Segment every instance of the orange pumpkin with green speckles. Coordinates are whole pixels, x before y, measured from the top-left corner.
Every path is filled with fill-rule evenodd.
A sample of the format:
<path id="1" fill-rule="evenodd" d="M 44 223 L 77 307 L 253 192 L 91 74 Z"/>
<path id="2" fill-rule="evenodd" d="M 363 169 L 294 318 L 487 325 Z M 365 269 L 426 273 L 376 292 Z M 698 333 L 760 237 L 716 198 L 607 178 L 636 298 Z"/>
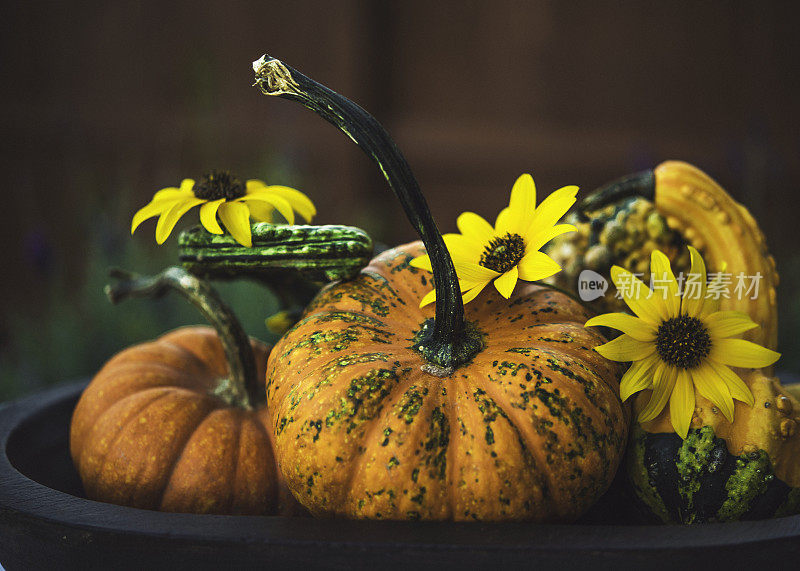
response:
<path id="1" fill-rule="evenodd" d="M 315 514 L 358 518 L 570 521 L 578 517 L 606 490 L 616 470 L 626 440 L 627 412 L 618 398 L 618 366 L 592 350 L 605 339 L 582 326 L 589 316 L 580 305 L 562 293 L 538 286 L 521 283 L 509 301 L 488 290 L 465 308 L 468 326 L 480 334 L 484 348 L 471 359 L 448 374 L 430 365 L 412 345 L 434 312 L 417 306 L 430 288 L 430 273 L 408 266 L 412 257 L 425 253 L 420 242 L 390 250 L 375 258 L 357 279 L 324 289 L 307 310 L 305 317 L 274 347 L 267 370 L 268 406 L 273 412 L 277 456 L 288 484 L 298 501 Z"/>
<path id="2" fill-rule="evenodd" d="M 312 301 L 301 321 L 280 340 L 270 355 L 267 371 L 267 403 L 273 414 L 276 455 L 288 485 L 300 503 L 316 515 L 393 519 L 570 521 L 578 517 L 606 490 L 616 471 L 626 441 L 628 413 L 618 398 L 619 369 L 592 349 L 605 340 L 582 326 L 588 317 L 582 306 L 564 294 L 540 286 L 519 284 L 509 300 L 486 290 L 465 309 L 455 268 L 411 169 L 386 131 L 365 110 L 272 57 L 266 56 L 255 62 L 256 84 L 264 93 L 298 101 L 340 129 L 376 162 L 422 240 L 380 254 L 356 278 L 327 287 Z M 434 277 L 409 265 L 411 258 L 428 252 Z M 418 307 L 434 281 L 436 309 Z"/>

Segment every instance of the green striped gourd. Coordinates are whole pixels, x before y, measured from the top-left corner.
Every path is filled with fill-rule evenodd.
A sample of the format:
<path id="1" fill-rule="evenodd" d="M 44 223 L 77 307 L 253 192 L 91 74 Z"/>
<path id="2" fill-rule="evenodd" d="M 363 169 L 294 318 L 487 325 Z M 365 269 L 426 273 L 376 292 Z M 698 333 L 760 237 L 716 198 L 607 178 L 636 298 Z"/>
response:
<path id="1" fill-rule="evenodd" d="M 268 223 L 257 223 L 252 225 L 252 247 L 242 247 L 229 234 L 217 235 L 211 234 L 198 227 L 182 232 L 179 239 L 179 258 L 184 267 L 195 273 L 216 277 L 247 276 L 273 281 L 279 277 L 297 275 L 307 280 L 325 283 L 329 281 L 354 277 L 369 261 L 372 256 L 373 246 L 370 237 L 360 228 L 337 225 L 276 225 Z"/>

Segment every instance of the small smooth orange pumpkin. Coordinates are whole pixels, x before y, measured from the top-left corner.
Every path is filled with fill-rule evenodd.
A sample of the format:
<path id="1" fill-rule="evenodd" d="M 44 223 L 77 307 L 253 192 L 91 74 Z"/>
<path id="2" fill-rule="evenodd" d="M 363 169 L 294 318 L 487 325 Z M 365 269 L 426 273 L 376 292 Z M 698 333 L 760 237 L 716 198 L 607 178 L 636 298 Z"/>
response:
<path id="1" fill-rule="evenodd" d="M 235 378 L 238 373 L 262 379 L 270 347 L 254 339 L 237 346 L 246 337 L 239 327 L 237 342 L 230 333 L 233 315 L 204 283 L 179 268 L 169 268 L 156 281 L 149 278 L 124 282 L 111 292 L 117 296 L 159 294 L 167 287 L 176 288 L 212 313 L 220 334 L 210 327 L 194 326 L 177 329 L 155 340 L 128 348 L 111 358 L 88 385 L 74 411 L 70 437 L 71 453 L 89 499 L 162 511 L 223 514 L 257 514 L 292 513 L 297 506 L 283 484 L 273 455 L 269 414 L 263 405 L 253 407 Z"/>

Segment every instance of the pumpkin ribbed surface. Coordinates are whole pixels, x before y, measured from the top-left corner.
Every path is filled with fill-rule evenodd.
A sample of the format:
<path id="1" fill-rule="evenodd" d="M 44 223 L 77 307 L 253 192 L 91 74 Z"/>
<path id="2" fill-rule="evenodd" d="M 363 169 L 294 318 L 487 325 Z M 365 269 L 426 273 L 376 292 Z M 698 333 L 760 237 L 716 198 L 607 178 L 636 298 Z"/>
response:
<path id="1" fill-rule="evenodd" d="M 126 349 L 107 362 L 84 392 L 74 412 L 71 428 L 71 453 L 89 498 L 128 506 L 174 512 L 252 514 L 274 513 L 287 498 L 281 492 L 268 427 L 270 422 L 265 408 L 246 410 L 232 406 L 214 393 L 228 374 L 224 351 L 214 330 L 208 327 L 186 327 L 167 334 L 156 340 Z M 263 374 L 269 348 L 256 341 L 251 341 L 259 372 Z"/>
<path id="2" fill-rule="evenodd" d="M 419 242 L 383 252 L 356 279 L 326 287 L 309 307 L 303 319 L 277 344 L 270 356 L 267 375 L 268 406 L 273 412 L 277 456 L 288 484 L 297 499 L 314 514 L 360 518 L 571 521 L 580 515 L 608 486 L 616 470 L 627 434 L 627 412 L 618 399 L 618 366 L 591 350 L 606 340 L 582 326 L 588 316 L 581 306 L 563 294 L 534 285 L 520 285 L 509 301 L 488 290 L 465 307 L 467 322 L 481 331 L 486 348 L 448 376 L 435 376 L 412 345 L 424 322 L 433 315 L 432 307 L 418 308 L 421 297 L 431 289 L 431 274 L 409 266 L 410 259 L 425 252 Z"/>

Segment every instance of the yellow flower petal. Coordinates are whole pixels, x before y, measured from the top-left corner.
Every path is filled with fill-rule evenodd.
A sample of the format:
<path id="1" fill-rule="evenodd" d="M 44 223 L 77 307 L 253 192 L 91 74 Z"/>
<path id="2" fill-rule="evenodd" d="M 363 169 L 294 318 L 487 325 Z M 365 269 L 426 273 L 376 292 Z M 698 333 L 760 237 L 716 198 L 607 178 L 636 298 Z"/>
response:
<path id="1" fill-rule="evenodd" d="M 194 197 L 193 191 L 186 191 L 175 188 L 166 188 L 157 192 L 152 198 L 151 202 L 172 201 L 182 199 L 186 199 Z"/>
<path id="2" fill-rule="evenodd" d="M 739 311 L 718 311 L 702 319 L 703 322 L 708 329 L 712 339 L 717 339 L 730 337 L 752 329 L 758 327 L 757 323 L 753 322 L 747 314 Z"/>
<path id="3" fill-rule="evenodd" d="M 152 201 L 137 211 L 134 215 L 131 226 L 131 235 L 135 231 L 142 222 L 150 218 L 169 211 L 175 203 L 183 202 L 183 198 L 178 198 L 176 199 L 164 199 L 157 201 Z"/>
<path id="4" fill-rule="evenodd" d="M 463 212 L 457 219 L 457 226 L 461 234 L 479 244 L 488 244 L 495 236 L 493 227 L 484 219 L 480 216 L 472 212 Z"/>
<path id="5" fill-rule="evenodd" d="M 721 303 L 722 297 L 721 295 L 716 298 L 712 297 L 705 297 L 703 301 L 701 312 L 701 316 L 706 316 L 718 311 Z M 711 288 L 706 287 L 706 291 L 709 289 L 720 291 L 719 285 L 727 268 L 727 262 L 723 261 L 719 270 L 712 281 L 715 287 Z"/>
<path id="6" fill-rule="evenodd" d="M 247 205 L 251 219 L 258 222 L 274 223 L 275 213 L 275 209 L 272 205 L 265 202 L 255 201 L 248 201 Z"/>
<path id="7" fill-rule="evenodd" d="M 217 211 L 219 207 L 226 199 L 219 199 L 209 202 L 207 202 L 200 207 L 200 220 L 202 224 L 210 233 L 217 234 L 222 234 L 224 233 L 217 221 Z"/>
<path id="8" fill-rule="evenodd" d="M 519 278 L 525 281 L 537 281 L 548 277 L 560 271 L 561 267 L 548 255 L 540 251 L 529 251 L 520 261 L 518 265 L 519 269 Z"/>
<path id="9" fill-rule="evenodd" d="M 489 281 L 481 282 L 474 282 L 461 279 L 459 281 L 459 288 L 462 293 L 474 288 L 478 286 L 484 287 L 490 283 Z"/>
<path id="10" fill-rule="evenodd" d="M 524 234 L 530 226 L 536 211 L 536 191 L 535 184 L 531 175 L 526 173 L 520 176 L 513 185 L 509 202 L 509 212 L 508 227 L 507 231 L 520 235 Z"/>
<path id="11" fill-rule="evenodd" d="M 558 224 L 558 225 L 537 229 L 539 227 L 533 226 L 530 227 L 527 235 L 523 236 L 526 246 L 527 251 L 539 250 L 548 242 L 557 236 L 567 232 L 576 231 L 576 227 L 571 224 Z"/>
<path id="12" fill-rule="evenodd" d="M 729 421 L 733 422 L 734 408 L 733 400 L 727 385 L 724 380 L 719 377 L 708 361 L 704 361 L 701 365 L 690 371 L 692 380 L 699 393 L 717 406 Z"/>
<path id="13" fill-rule="evenodd" d="M 735 399 L 742 401 L 751 406 L 754 406 L 754 398 L 751 391 L 740 377 L 729 368 L 722 364 L 709 359 L 705 363 L 712 369 L 719 379 L 725 383 L 731 396 Z"/>
<path id="14" fill-rule="evenodd" d="M 268 185 L 264 181 L 260 179 L 249 179 L 245 182 L 246 192 L 250 193 L 251 192 L 262 191 L 266 189 Z"/>
<path id="15" fill-rule="evenodd" d="M 223 224 L 237 242 L 246 247 L 252 247 L 252 239 L 250 223 L 249 208 L 245 203 L 236 201 L 225 202 L 220 206 L 218 211 Z"/>
<path id="16" fill-rule="evenodd" d="M 483 248 L 476 244 L 471 240 L 460 234 L 451 233 L 443 235 L 443 240 L 454 262 L 460 261 L 478 264 Z"/>
<path id="17" fill-rule="evenodd" d="M 623 376 L 620 383 L 620 398 L 624 402 L 635 393 L 648 388 L 653 384 L 653 373 L 658 361 L 657 355 L 653 354 L 645 358 L 634 362 L 629 368 Z"/>
<path id="18" fill-rule="evenodd" d="M 429 255 L 423 255 L 415 258 L 409 263 L 413 267 L 425 270 L 432 273 L 432 267 Z"/>
<path id="19" fill-rule="evenodd" d="M 430 291 L 424 296 L 420 302 L 419 307 L 421 308 L 429 304 L 434 302 L 436 299 L 436 293 L 435 289 Z"/>
<path id="20" fill-rule="evenodd" d="M 284 334 L 294 325 L 295 321 L 287 310 L 282 310 L 265 319 L 265 326 L 270 333 L 281 336 Z"/>
<path id="21" fill-rule="evenodd" d="M 278 185 L 273 185 L 267 186 L 264 182 L 257 179 L 251 179 L 246 182 L 246 193 L 244 199 L 253 198 L 263 198 L 276 197 L 288 204 L 290 208 L 300 214 L 306 221 L 310 221 L 311 217 L 316 214 L 316 209 L 311 201 L 302 193 L 292 188 Z M 259 212 L 259 218 L 271 220 L 271 211 L 269 217 L 266 216 L 266 204 L 257 208 Z M 251 209 L 251 217 L 255 218 L 253 209 Z M 251 201 L 253 205 L 256 201 Z"/>
<path id="22" fill-rule="evenodd" d="M 484 282 L 473 287 L 469 289 L 463 294 L 462 298 L 462 302 L 465 304 L 472 300 L 487 286 L 489 282 Z"/>
<path id="23" fill-rule="evenodd" d="M 703 309 L 707 287 L 706 286 L 707 275 L 704 260 L 697 250 L 693 246 L 688 246 L 691 258 L 691 265 L 689 275 L 684 285 L 684 293 L 682 301 L 681 312 L 691 317 L 697 317 L 701 315 Z M 691 286 L 689 282 L 690 278 L 693 281 Z"/>
<path id="24" fill-rule="evenodd" d="M 255 192 L 236 199 L 230 203 L 259 203 L 274 206 L 286 220 L 290 224 L 294 224 L 294 212 L 288 201 L 276 194 Z M 248 219 L 249 217 L 249 208 L 248 210 Z M 249 219 L 248 224 L 249 227 Z"/>
<path id="25" fill-rule="evenodd" d="M 169 210 L 163 213 L 159 219 L 156 228 L 156 240 L 158 244 L 163 244 L 171 233 L 179 219 L 189 210 L 195 206 L 207 202 L 203 199 L 194 198 L 190 198 L 185 200 L 180 200 L 174 203 Z"/>
<path id="26" fill-rule="evenodd" d="M 647 357 L 655 351 L 655 344 L 640 341 L 624 334 L 619 337 L 605 344 L 595 347 L 595 350 L 603 356 L 608 359 L 621 362 L 634 361 Z"/>
<path id="27" fill-rule="evenodd" d="M 641 318 L 654 323 L 660 323 L 668 317 L 664 303 L 657 295 L 652 295 L 649 287 L 630 272 L 618 266 L 612 266 L 611 271 L 612 280 L 623 300 L 634 313 Z"/>
<path id="28" fill-rule="evenodd" d="M 741 339 L 714 339 L 712 343 L 712 347 L 708 358 L 722 364 L 736 367 L 749 368 L 759 368 L 769 366 L 779 359 L 780 354 L 755 343 Z"/>
<path id="29" fill-rule="evenodd" d="M 494 233 L 497 236 L 505 236 L 505 234 L 511 232 L 511 225 L 513 221 L 513 214 L 510 208 L 506 206 L 498 215 L 495 222 Z"/>
<path id="30" fill-rule="evenodd" d="M 652 323 L 624 313 L 609 313 L 597 316 L 590 319 L 585 323 L 584 327 L 595 326 L 602 326 L 614 328 L 624 333 L 637 340 L 647 342 L 653 342 L 655 339 L 657 327 Z"/>
<path id="31" fill-rule="evenodd" d="M 193 189 L 195 182 L 193 179 L 183 179 L 179 187 L 169 187 L 162 189 L 154 194 L 153 201 L 170 198 L 185 198 L 189 195 L 194 196 Z"/>
<path id="32" fill-rule="evenodd" d="M 470 262 L 463 262 L 454 260 L 454 265 L 459 279 L 479 283 L 488 282 L 494 279 L 500 275 L 498 272 Z"/>
<path id="33" fill-rule="evenodd" d="M 495 279 L 494 284 L 497 290 L 504 298 L 508 299 L 511 295 L 516 285 L 519 273 L 516 265 Z"/>
<path id="34" fill-rule="evenodd" d="M 676 381 L 670 399 L 670 416 L 672 425 L 676 432 L 681 438 L 686 439 L 695 407 L 695 397 L 694 388 L 688 371 L 684 369 L 680 369 L 677 373 Z"/>
<path id="35" fill-rule="evenodd" d="M 478 283 L 459 280 L 460 291 L 463 293 L 462 300 L 464 304 L 471 300 L 480 293 L 486 285 L 488 285 L 489 281 Z M 435 301 L 436 299 L 435 289 L 426 294 L 422 299 L 419 306 L 420 308 Z"/>
<path id="36" fill-rule="evenodd" d="M 651 277 L 653 288 L 653 295 L 663 300 L 668 316 L 677 316 L 680 312 L 680 298 L 678 294 L 678 286 L 670 265 L 669 260 L 665 254 L 658 250 L 653 250 L 651 254 Z"/>
<path id="37" fill-rule="evenodd" d="M 548 196 L 536 209 L 536 211 L 530 222 L 530 227 L 535 228 L 546 228 L 555 225 L 558 220 L 569 210 L 576 200 L 576 195 L 579 190 L 577 186 L 566 186 L 555 191 Z M 526 228 L 524 232 L 529 231 Z"/>
<path id="38" fill-rule="evenodd" d="M 309 223 L 317 212 L 314 203 L 303 193 L 290 187 L 279 185 L 271 185 L 264 188 L 265 190 L 286 200 L 297 213 Z"/>
<path id="39" fill-rule="evenodd" d="M 655 369 L 653 377 L 653 390 L 650 399 L 638 416 L 638 420 L 640 423 L 652 420 L 659 415 L 670 398 L 671 394 L 676 382 L 677 374 L 676 369 L 659 360 Z"/>

